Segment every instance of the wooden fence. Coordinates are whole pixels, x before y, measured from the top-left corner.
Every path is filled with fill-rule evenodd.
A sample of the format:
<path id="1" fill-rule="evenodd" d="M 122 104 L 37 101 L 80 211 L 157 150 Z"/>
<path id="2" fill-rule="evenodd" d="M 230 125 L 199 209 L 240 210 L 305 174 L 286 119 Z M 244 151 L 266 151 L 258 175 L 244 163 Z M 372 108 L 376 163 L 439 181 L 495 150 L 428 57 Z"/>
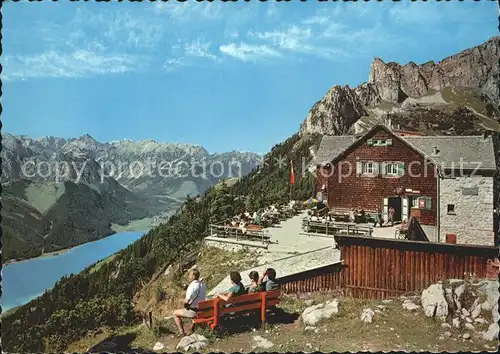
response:
<path id="1" fill-rule="evenodd" d="M 210 231 L 209 236 L 214 237 L 227 238 L 231 238 L 237 240 L 259 240 L 263 243 L 269 243 L 270 237 L 267 230 L 263 229 L 259 229 L 247 228 L 245 233 L 242 229 L 243 228 L 222 225 L 218 225 L 210 224 L 209 229 Z"/>
<path id="2" fill-rule="evenodd" d="M 317 291 L 341 290 L 342 284 L 342 264 L 340 263 L 330 265 L 281 278 L 280 279 L 281 290 L 286 294 L 295 293 L 303 293 Z"/>
<path id="3" fill-rule="evenodd" d="M 498 277 L 499 270 L 494 265 L 500 265 L 498 260 L 499 248 L 495 247 L 451 244 L 389 239 L 379 239 L 370 237 L 352 236 L 342 236 L 336 235 L 335 240 L 340 250 L 342 262 L 280 278 L 281 288 L 284 293 L 296 293 L 339 290 L 346 295 L 351 295 L 357 298 L 369 298 L 378 299 L 398 296 L 404 293 L 420 292 L 429 286 L 441 280 L 452 279 L 485 278 Z"/>
<path id="4" fill-rule="evenodd" d="M 325 221 L 326 222 L 316 221 L 312 221 L 305 217 L 302 222 L 302 227 L 306 234 L 307 233 L 329 235 L 345 234 L 348 235 L 364 235 L 371 236 L 373 232 L 373 228 L 370 226 L 361 225 L 353 223 L 345 223 Z"/>
<path id="5" fill-rule="evenodd" d="M 342 286 L 345 292 L 359 298 L 382 298 L 395 296 L 406 292 L 421 291 L 439 280 L 452 279 L 466 279 L 472 277 L 484 278 L 488 276 L 488 262 L 498 258 L 499 249 L 495 247 L 450 244 L 362 237 L 335 236 L 335 240 L 341 251 L 341 258 L 345 264 Z"/>

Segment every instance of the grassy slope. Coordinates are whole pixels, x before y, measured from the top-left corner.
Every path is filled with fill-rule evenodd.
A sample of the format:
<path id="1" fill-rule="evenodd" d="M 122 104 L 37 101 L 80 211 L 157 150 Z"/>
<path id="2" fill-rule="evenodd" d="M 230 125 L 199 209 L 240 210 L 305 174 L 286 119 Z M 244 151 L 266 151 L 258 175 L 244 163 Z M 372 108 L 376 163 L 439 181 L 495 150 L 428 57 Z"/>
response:
<path id="1" fill-rule="evenodd" d="M 45 252 L 49 252 L 63 249 L 102 238 L 114 232 L 111 228 L 111 223 L 120 224 L 128 224 L 132 220 L 146 217 L 148 213 L 145 202 L 137 198 L 129 191 L 118 185 L 112 183 L 104 186 L 104 190 L 100 193 L 87 185 L 68 182 L 58 184 L 50 182 L 37 183 L 26 181 L 20 181 L 3 186 L 3 238 L 4 242 L 3 255 L 3 262 L 13 259 L 24 259 L 38 256 Z"/>
<path id="2" fill-rule="evenodd" d="M 253 336 L 260 335 L 275 344 L 271 351 L 288 352 L 309 351 L 340 352 L 365 350 L 372 351 L 417 351 L 421 350 L 438 351 L 480 351 L 486 349 L 485 344 L 492 348 L 496 343 L 484 341 L 473 334 L 473 340 L 466 341 L 458 337 L 465 332 L 453 329 L 442 329 L 440 321 L 426 318 L 421 311 L 414 313 L 403 310 L 399 299 L 394 299 L 387 305 L 383 314 L 375 314 L 373 324 L 364 324 L 359 320 L 362 309 L 369 307 L 374 309 L 383 303 L 379 300 L 364 300 L 347 297 L 338 297 L 340 302 L 338 315 L 328 320 L 324 320 L 317 325 L 318 333 L 304 331 L 305 326 L 297 319 L 291 323 L 272 323 L 262 328 L 256 327 L 257 323 L 228 322 L 227 327 L 233 330 L 224 332 L 218 338 L 202 327 L 196 332 L 208 337 L 209 345 L 203 352 L 250 352 L 255 350 Z M 182 297 L 183 291 L 179 284 L 187 282 L 185 271 L 182 275 L 171 278 L 161 278 L 149 286 L 150 293 L 154 293 L 156 289 L 162 289 L 165 298 L 156 303 L 154 309 L 156 316 L 154 328 L 150 330 L 143 326 L 134 325 L 115 329 L 105 328 L 71 344 L 65 351 L 70 352 L 84 352 L 93 347 L 102 350 L 107 343 L 114 342 L 119 345 L 111 351 L 151 350 L 157 341 L 166 344 L 164 351 L 175 351 L 175 347 L 179 340 L 174 337 L 175 327 L 172 319 L 164 320 L 164 316 L 171 316 L 171 312 L 175 307 L 174 299 Z M 245 252 L 232 253 L 213 248 L 203 248 L 196 262 L 203 276 L 210 276 L 207 280 L 208 287 L 212 288 L 224 278 L 229 269 L 244 269 L 252 266 L 251 259 Z M 304 300 L 292 295 L 284 297 L 280 307 L 296 318 L 306 307 Z M 315 293 L 308 297 L 318 304 L 334 297 L 331 293 Z M 439 338 L 446 330 L 452 333 L 451 338 L 443 340 Z M 487 325 L 474 324 L 478 331 L 487 330 Z M 141 301 L 151 301 L 147 295 Z M 486 314 L 485 318 L 491 322 L 491 318 Z"/>

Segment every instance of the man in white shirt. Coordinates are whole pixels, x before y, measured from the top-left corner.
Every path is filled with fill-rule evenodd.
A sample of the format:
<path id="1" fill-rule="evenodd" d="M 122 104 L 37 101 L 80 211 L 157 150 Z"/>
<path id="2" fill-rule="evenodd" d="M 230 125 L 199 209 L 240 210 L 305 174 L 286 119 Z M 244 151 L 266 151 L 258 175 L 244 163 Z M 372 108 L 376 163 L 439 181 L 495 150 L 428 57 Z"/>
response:
<path id="1" fill-rule="evenodd" d="M 200 301 L 204 301 L 206 297 L 206 288 L 205 284 L 201 281 L 200 277 L 200 273 L 198 269 L 193 269 L 189 271 L 188 277 L 191 282 L 188 287 L 186 291 L 186 297 L 182 301 L 183 309 L 178 309 L 173 312 L 175 322 L 178 328 L 179 332 L 179 336 L 185 336 L 184 328 L 182 322 L 182 318 L 188 318 L 193 319 L 196 315 L 196 310 Z M 194 322 L 190 330 L 194 331 Z"/>

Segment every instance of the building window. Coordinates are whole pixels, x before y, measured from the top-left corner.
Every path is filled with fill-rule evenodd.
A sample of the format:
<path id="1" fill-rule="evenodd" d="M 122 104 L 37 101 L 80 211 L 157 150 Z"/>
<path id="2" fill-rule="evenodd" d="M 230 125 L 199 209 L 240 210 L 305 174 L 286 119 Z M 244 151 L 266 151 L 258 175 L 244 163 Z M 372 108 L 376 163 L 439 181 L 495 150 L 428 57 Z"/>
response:
<path id="1" fill-rule="evenodd" d="M 455 205 L 453 204 L 447 204 L 447 214 L 451 215 L 455 215 Z"/>
<path id="2" fill-rule="evenodd" d="M 419 208 L 419 201 L 417 197 L 416 197 L 412 199 L 412 203 L 411 208 Z"/>
<path id="3" fill-rule="evenodd" d="M 433 209 L 431 207 L 431 198 L 429 197 L 419 197 L 418 200 L 418 208 L 420 209 L 429 210 Z"/>
<path id="4" fill-rule="evenodd" d="M 399 175 L 399 173 L 398 164 L 392 163 L 387 163 L 385 166 L 385 174 L 389 176 L 395 176 Z"/>
<path id="5" fill-rule="evenodd" d="M 368 163 L 363 163 L 363 167 L 362 172 L 363 174 L 367 174 L 371 175 L 374 174 L 374 164 L 370 162 L 366 162 Z"/>

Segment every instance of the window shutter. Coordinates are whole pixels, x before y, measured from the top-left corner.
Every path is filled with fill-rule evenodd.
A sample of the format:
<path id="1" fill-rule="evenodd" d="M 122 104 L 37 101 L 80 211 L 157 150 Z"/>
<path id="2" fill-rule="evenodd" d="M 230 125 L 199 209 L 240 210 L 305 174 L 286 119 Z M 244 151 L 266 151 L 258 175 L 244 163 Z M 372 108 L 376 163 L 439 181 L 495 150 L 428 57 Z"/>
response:
<path id="1" fill-rule="evenodd" d="M 398 168 L 398 175 L 400 176 L 404 176 L 404 163 L 400 162 L 402 163 L 399 163 L 397 164 Z"/>
<path id="2" fill-rule="evenodd" d="M 381 164 L 380 162 L 380 167 L 379 171 L 380 175 L 385 176 L 387 173 L 386 169 L 387 167 L 387 162 L 382 162 Z"/>
<path id="3" fill-rule="evenodd" d="M 358 161 L 357 163 L 356 161 L 356 173 L 358 176 L 361 175 L 362 171 L 362 162 Z"/>
<path id="4" fill-rule="evenodd" d="M 379 176 L 380 174 L 380 164 L 376 162 L 373 162 L 373 173 L 375 176 Z"/>

